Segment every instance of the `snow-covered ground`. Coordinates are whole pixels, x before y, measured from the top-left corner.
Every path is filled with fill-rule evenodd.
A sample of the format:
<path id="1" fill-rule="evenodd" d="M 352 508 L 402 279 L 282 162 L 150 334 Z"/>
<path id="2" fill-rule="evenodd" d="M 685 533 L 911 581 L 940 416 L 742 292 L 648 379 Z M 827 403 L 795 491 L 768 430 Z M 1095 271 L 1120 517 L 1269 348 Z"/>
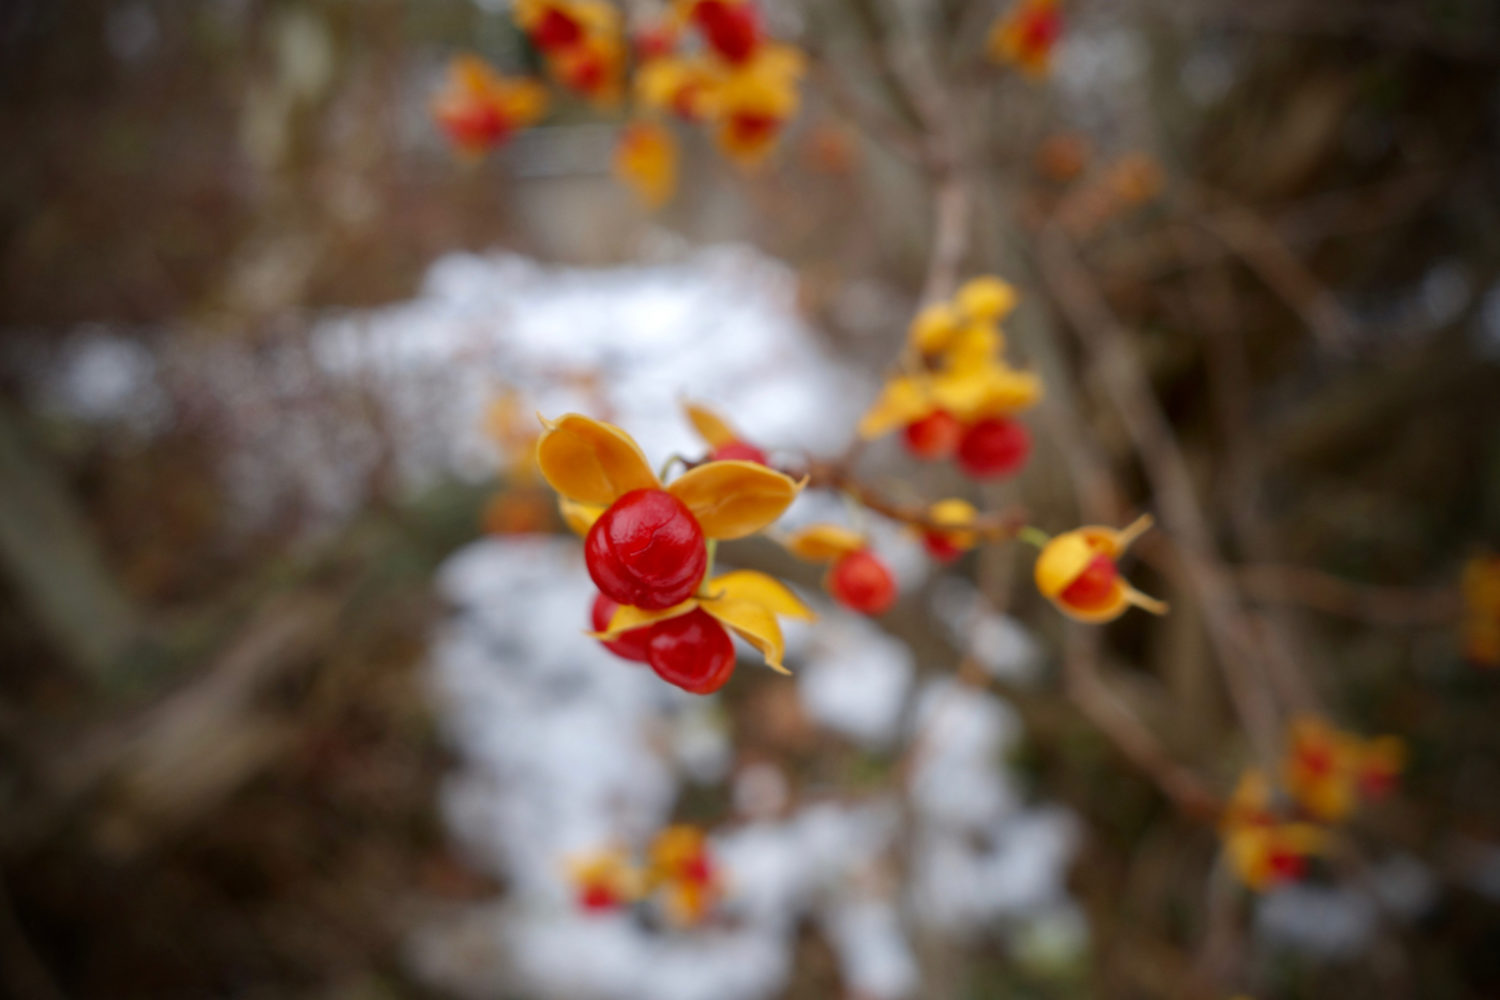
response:
<path id="1" fill-rule="evenodd" d="M 730 774 L 729 732 L 714 699 L 692 697 L 661 683 L 646 669 L 614 658 L 581 633 L 592 590 L 575 541 L 561 538 L 512 537 L 475 543 L 453 557 L 440 574 L 439 589 L 454 609 L 432 649 L 434 687 L 445 728 L 463 763 L 443 796 L 449 823 L 469 857 L 508 885 L 505 900 L 444 915 L 415 938 L 411 958 L 422 975 L 463 996 L 521 995 L 609 1000 L 749 1000 L 777 995 L 788 978 L 797 926 L 812 919 L 828 936 L 850 989 L 873 998 L 911 997 L 917 988 L 916 964 L 902 924 L 893 864 L 901 810 L 889 791 L 858 801 L 814 801 L 777 816 L 775 787 L 771 809 L 755 807 L 767 794 L 737 786 L 768 783 L 763 763 Z M 1076 839 L 1073 820 L 1061 810 L 1023 807 L 1002 762 L 1005 749 L 1018 734 L 1016 717 L 1000 700 L 947 681 L 934 681 L 918 693 L 916 760 L 912 780 L 912 919 L 956 935 L 1001 928 L 1020 934 L 1071 929 L 1062 947 L 1080 949 L 1086 938 L 1061 885 Z M 674 930 L 622 913 L 592 915 L 573 906 L 565 857 L 616 842 L 639 848 L 666 822 L 685 782 L 734 781 L 736 810 L 712 836 L 730 886 L 721 918 L 698 930 Z M 796 667 L 802 705 L 812 718 L 860 743 L 888 747 L 912 665 L 909 652 L 864 620 L 829 608 Z"/>

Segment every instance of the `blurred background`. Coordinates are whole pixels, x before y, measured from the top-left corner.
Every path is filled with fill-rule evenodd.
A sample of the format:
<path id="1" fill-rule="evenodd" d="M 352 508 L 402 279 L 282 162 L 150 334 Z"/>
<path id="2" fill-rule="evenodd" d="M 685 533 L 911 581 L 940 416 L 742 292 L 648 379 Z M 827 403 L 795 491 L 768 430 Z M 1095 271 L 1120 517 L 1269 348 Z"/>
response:
<path id="1" fill-rule="evenodd" d="M 0 0 L 0 995 L 52 998 L 845 997 L 1500 996 L 1500 651 L 1476 648 L 1472 578 L 1500 538 L 1500 11 L 1484 0 L 1072 2 L 1045 78 L 985 63 L 982 37 L 1007 5 L 976 0 L 764 0 L 769 32 L 810 54 L 801 110 L 765 165 L 744 171 L 687 131 L 676 196 L 649 213 L 610 172 L 619 118 L 561 96 L 546 120 L 479 162 L 455 156 L 428 112 L 451 57 L 474 50 L 512 74 L 541 67 L 502 0 Z M 897 526 L 871 526 L 903 589 L 891 615 L 866 621 L 821 600 L 822 623 L 791 634 L 793 681 L 745 664 L 722 695 L 696 700 L 605 654 L 581 634 L 591 593 L 576 543 L 527 469 L 529 424 L 495 423 L 496 398 L 531 412 L 585 411 L 628 428 L 653 459 L 701 452 L 678 402 L 705 399 L 789 464 L 842 452 L 901 344 L 934 256 L 934 176 L 902 150 L 937 120 L 962 150 L 968 199 L 958 277 L 997 272 L 1021 292 L 1009 352 L 1047 380 L 1031 464 L 1017 480 L 982 490 L 880 442 L 861 457 L 861 474 L 905 502 L 961 494 L 990 509 L 1018 500 L 1046 531 L 1159 515 L 1130 578 L 1174 608 L 1084 633 L 1033 592 L 1027 548 L 1001 545 L 936 568 Z M 1233 677 L 1357 732 L 1400 736 L 1410 754 L 1399 792 L 1353 824 L 1360 862 L 1255 898 L 1226 881 L 1214 824 L 1179 810 L 1109 722 L 1124 705 L 1162 752 L 1222 798 L 1252 752 L 1233 712 Z M 638 844 L 673 819 L 709 828 L 730 888 L 721 915 L 687 932 L 638 913 L 593 918 L 570 907 L 564 857 L 617 840 Z M 819 573 L 754 540 L 726 548 L 727 562 L 776 572 L 817 601 Z M 791 520 L 841 519 L 837 498 L 808 496 Z"/>

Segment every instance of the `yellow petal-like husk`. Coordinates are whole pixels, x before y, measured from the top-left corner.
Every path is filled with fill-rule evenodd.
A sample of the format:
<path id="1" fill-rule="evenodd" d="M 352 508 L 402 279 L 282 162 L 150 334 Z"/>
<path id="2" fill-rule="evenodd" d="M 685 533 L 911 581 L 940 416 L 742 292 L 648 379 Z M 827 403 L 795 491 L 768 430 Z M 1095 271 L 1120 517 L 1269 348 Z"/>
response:
<path id="1" fill-rule="evenodd" d="M 928 515 L 931 520 L 944 525 L 950 525 L 957 529 L 973 524 L 978 512 L 972 504 L 960 498 L 949 498 L 932 504 L 928 509 Z M 951 544 L 959 548 L 966 549 L 972 548 L 978 540 L 975 532 L 963 530 L 942 531 L 943 537 Z"/>
<path id="2" fill-rule="evenodd" d="M 532 125 L 546 114 L 549 100 L 549 93 L 544 85 L 535 80 L 522 79 L 501 81 L 494 91 L 494 100 L 506 119 L 516 126 Z"/>
<path id="3" fill-rule="evenodd" d="M 972 279 L 961 286 L 955 297 L 955 302 L 959 310 L 973 319 L 985 322 L 992 322 L 1001 319 L 1014 309 L 1017 299 L 1015 289 L 1005 281 L 993 276 L 985 276 Z"/>
<path id="4" fill-rule="evenodd" d="M 750 643 L 763 655 L 768 666 L 780 673 L 789 673 L 782 663 L 784 652 L 784 639 L 775 615 L 766 607 L 751 601 L 726 598 L 705 598 L 700 601 L 701 608 Z"/>
<path id="5" fill-rule="evenodd" d="M 558 499 L 558 509 L 564 521 L 573 532 L 580 537 L 586 536 L 594 523 L 606 508 L 602 506 L 580 503 L 559 494 Z"/>
<path id="6" fill-rule="evenodd" d="M 970 420 L 986 416 L 1006 415 L 1028 408 L 1040 400 L 1042 389 L 1040 378 L 1033 373 L 1012 369 L 1003 365 L 987 363 L 951 368 L 933 379 L 933 395 L 937 404 L 963 419 Z"/>
<path id="7" fill-rule="evenodd" d="M 930 505 L 928 512 L 930 518 L 938 523 L 959 527 L 972 524 L 978 513 L 974 506 L 961 498 L 948 498 Z"/>
<path id="8" fill-rule="evenodd" d="M 1121 554 L 1137 539 L 1153 526 L 1153 519 L 1149 513 L 1141 516 L 1125 528 L 1111 532 L 1106 529 L 1096 529 L 1109 533 L 1112 547 L 1111 555 L 1117 557 Z"/>
<path id="9" fill-rule="evenodd" d="M 668 202 L 677 188 L 678 162 L 678 148 L 671 131 L 656 121 L 639 120 L 630 124 L 622 132 L 614 156 L 614 171 L 617 177 L 630 187 L 647 207 L 656 209 Z"/>
<path id="10" fill-rule="evenodd" d="M 908 343 L 922 354 L 929 355 L 945 351 L 958 330 L 958 318 L 953 309 L 946 303 L 937 302 L 923 307 L 912 320 L 908 332 Z"/>
<path id="11" fill-rule="evenodd" d="M 944 357 L 944 369 L 951 372 L 972 372 L 992 366 L 998 367 L 997 358 L 1004 349 L 1005 339 L 998 327 L 989 322 L 972 322 L 960 328 L 952 339 Z"/>
<path id="12" fill-rule="evenodd" d="M 887 381 L 875 403 L 860 419 L 857 430 L 860 437 L 867 440 L 873 439 L 905 426 L 928 415 L 933 410 L 933 404 L 926 387 L 926 380 L 904 376 Z"/>
<path id="13" fill-rule="evenodd" d="M 756 603 L 777 615 L 811 621 L 816 619 L 815 613 L 803 603 L 791 589 L 781 582 L 766 574 L 748 570 L 740 570 L 718 576 L 708 581 L 702 590 L 712 597 Z"/>
<path id="14" fill-rule="evenodd" d="M 1080 529 L 1058 535 L 1050 540 L 1039 553 L 1034 569 L 1034 577 L 1037 588 L 1047 598 L 1054 599 L 1081 575 L 1097 553 Z"/>
<path id="15" fill-rule="evenodd" d="M 666 489 L 687 506 L 699 522 L 706 536 L 712 539 L 727 540 L 745 537 L 763 529 L 780 517 L 801 489 L 800 485 L 789 477 L 755 462 L 734 460 L 709 462 L 692 469 L 671 483 Z"/>
<path id="16" fill-rule="evenodd" d="M 684 411 L 696 431 L 712 448 L 718 448 L 738 440 L 738 434 L 726 421 L 713 411 L 696 403 L 688 402 L 683 404 Z"/>
<path id="17" fill-rule="evenodd" d="M 1124 596 L 1127 603 L 1150 613 L 1158 615 L 1166 615 L 1170 609 L 1167 602 L 1146 595 L 1128 584 L 1123 584 L 1124 590 Z"/>
<path id="18" fill-rule="evenodd" d="M 553 422 L 544 422 L 546 429 L 537 444 L 537 461 L 547 482 L 563 496 L 578 502 L 606 507 L 623 494 L 638 489 L 660 489 L 660 484 L 636 442 L 620 428 L 577 414 L 568 414 Z"/>
<path id="19" fill-rule="evenodd" d="M 593 637 L 603 639 L 613 639 L 625 632 L 653 625 L 659 622 L 687 614 L 700 605 L 697 598 L 691 598 L 665 609 L 649 610 L 627 605 L 619 605 L 605 630 L 598 633 L 590 633 Z"/>
<path id="20" fill-rule="evenodd" d="M 784 540 L 785 547 L 795 555 L 804 560 L 817 563 L 831 562 L 867 547 L 868 543 L 864 536 L 847 528 L 828 524 L 815 524 L 802 529 Z"/>

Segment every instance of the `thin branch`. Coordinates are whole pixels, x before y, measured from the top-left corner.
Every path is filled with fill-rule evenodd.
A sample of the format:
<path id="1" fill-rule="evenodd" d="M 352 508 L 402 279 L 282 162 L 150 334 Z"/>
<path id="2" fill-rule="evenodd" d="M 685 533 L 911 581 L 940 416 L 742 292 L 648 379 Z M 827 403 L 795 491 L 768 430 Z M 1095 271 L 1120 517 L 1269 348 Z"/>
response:
<path id="1" fill-rule="evenodd" d="M 808 486 L 840 491 L 866 508 L 892 520 L 923 531 L 950 532 L 955 531 L 955 525 L 934 520 L 925 506 L 897 503 L 858 479 L 844 463 L 810 460 L 802 474 L 808 477 Z M 1024 508 L 1015 505 L 1004 509 L 978 514 L 973 522 L 962 526 L 963 532 L 972 533 L 980 542 L 995 542 L 1013 539 L 1028 517 Z"/>
<path id="2" fill-rule="evenodd" d="M 1138 768 L 1152 780 L 1163 794 L 1185 815 L 1204 822 L 1217 823 L 1222 810 L 1221 803 L 1192 772 L 1175 761 L 1150 731 L 1101 678 L 1098 665 L 1100 636 L 1097 629 L 1069 627 L 1065 641 L 1064 666 L 1067 692 L 1083 714 Z"/>
<path id="3" fill-rule="evenodd" d="M 1457 620 L 1462 609 L 1458 592 L 1451 588 L 1417 588 L 1364 584 L 1340 578 L 1316 569 L 1283 565 L 1253 565 L 1236 568 L 1235 575 L 1238 582 L 1252 599 L 1262 603 L 1297 605 L 1336 616 L 1387 626 L 1428 626 L 1449 624 Z"/>

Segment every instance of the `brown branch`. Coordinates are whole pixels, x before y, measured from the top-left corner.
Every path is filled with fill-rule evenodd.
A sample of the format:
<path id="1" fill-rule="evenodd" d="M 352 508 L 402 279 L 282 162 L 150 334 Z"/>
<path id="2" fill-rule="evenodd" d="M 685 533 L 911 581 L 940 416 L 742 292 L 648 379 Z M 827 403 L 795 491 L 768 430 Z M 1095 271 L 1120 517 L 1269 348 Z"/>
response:
<path id="1" fill-rule="evenodd" d="M 1456 590 L 1449 588 L 1415 588 L 1364 584 L 1348 580 L 1311 568 L 1280 565 L 1241 566 L 1235 570 L 1236 579 L 1250 597 L 1261 603 L 1298 605 L 1336 616 L 1389 626 L 1420 626 L 1449 624 L 1457 620 L 1461 611 L 1461 600 Z"/>
<path id="2" fill-rule="evenodd" d="M 1271 225 L 1244 205 L 1232 205 L 1215 214 L 1200 214 L 1201 226 L 1232 250 L 1291 309 L 1298 314 L 1324 350 L 1330 352 L 1349 349 L 1358 333 L 1358 325 L 1328 288 L 1322 284 L 1290 249 Z"/>
<path id="3" fill-rule="evenodd" d="M 831 107 L 845 120 L 894 153 L 913 163 L 922 164 L 927 161 L 928 151 L 922 136 L 897 118 L 886 113 L 883 109 L 860 98 L 839 73 L 824 52 L 809 48 L 807 52 L 809 73 L 820 86 L 821 91 Z"/>
<path id="4" fill-rule="evenodd" d="M 806 476 L 810 487 L 839 491 L 850 497 L 862 506 L 889 519 L 923 531 L 951 532 L 957 529 L 974 534 L 980 542 L 1010 541 L 1026 523 L 1026 510 L 1017 504 L 1001 510 L 979 514 L 972 523 L 959 526 L 934 520 L 923 505 L 897 503 L 857 478 L 844 463 L 811 460 L 801 474 Z"/>
<path id="5" fill-rule="evenodd" d="M 1097 629 L 1069 627 L 1065 643 L 1064 669 L 1067 692 L 1082 713 L 1133 764 L 1152 780 L 1163 794 L 1185 815 L 1205 823 L 1218 823 L 1223 806 L 1195 774 L 1174 760 L 1150 731 L 1101 678 L 1098 665 L 1100 634 Z"/>

